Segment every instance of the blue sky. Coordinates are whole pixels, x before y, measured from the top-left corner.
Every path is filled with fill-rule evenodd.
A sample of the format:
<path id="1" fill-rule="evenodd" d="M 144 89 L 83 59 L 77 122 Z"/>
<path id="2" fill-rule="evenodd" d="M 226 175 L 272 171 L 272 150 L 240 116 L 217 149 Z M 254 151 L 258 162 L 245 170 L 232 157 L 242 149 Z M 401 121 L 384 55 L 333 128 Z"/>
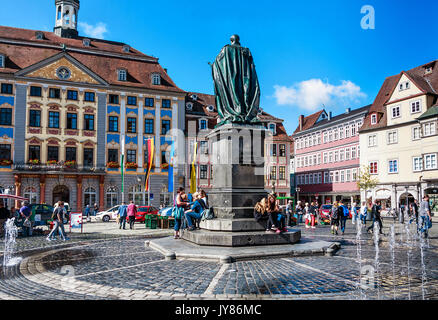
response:
<path id="1" fill-rule="evenodd" d="M 185 90 L 213 94 L 213 87 L 210 68 L 207 63 L 213 61 L 223 45 L 228 44 L 230 35 L 236 33 L 240 35 L 242 45 L 250 48 L 254 57 L 262 94 L 261 105 L 264 110 L 284 120 L 289 135 L 296 129 L 299 114 L 308 115 L 326 106 L 326 110 L 337 114 L 343 112 L 346 107 L 357 108 L 371 103 L 386 77 L 428 62 L 438 58 L 437 24 L 434 13 L 438 11 L 438 0 L 361 0 L 251 1 L 247 0 L 231 1 L 184 1 L 82 0 L 79 17 L 81 35 L 98 36 L 108 40 L 125 42 L 147 54 L 157 56 L 178 86 Z M 2 3 L 0 14 L 0 25 L 51 31 L 54 25 L 55 9 L 53 0 L 21 0 Z M 361 28 L 362 13 L 361 8 L 365 5 L 372 5 L 375 11 L 375 30 L 365 30 Z"/>

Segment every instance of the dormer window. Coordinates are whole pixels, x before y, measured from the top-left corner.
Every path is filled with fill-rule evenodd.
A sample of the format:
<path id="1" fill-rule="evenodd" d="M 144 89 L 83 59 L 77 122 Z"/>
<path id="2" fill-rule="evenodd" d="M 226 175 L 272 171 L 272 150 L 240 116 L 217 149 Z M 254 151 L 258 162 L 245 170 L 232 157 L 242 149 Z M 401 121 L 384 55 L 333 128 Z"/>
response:
<path id="1" fill-rule="evenodd" d="M 90 39 L 85 38 L 84 40 L 83 38 L 83 44 L 85 47 L 89 47 L 90 45 Z"/>
<path id="2" fill-rule="evenodd" d="M 153 74 L 152 75 L 152 84 L 155 85 L 160 85 L 161 83 L 161 78 L 160 74 L 156 73 L 155 73 Z"/>
<path id="3" fill-rule="evenodd" d="M 198 97 L 196 94 L 192 94 L 191 97 L 194 101 L 197 101 Z"/>
<path id="4" fill-rule="evenodd" d="M 276 124 L 274 123 L 270 123 L 268 126 L 268 129 L 273 133 L 271 134 L 276 135 Z"/>
<path id="5" fill-rule="evenodd" d="M 119 69 L 118 72 L 118 81 L 126 81 L 127 79 L 127 73 L 125 69 Z"/>
<path id="6" fill-rule="evenodd" d="M 207 120 L 203 119 L 200 119 L 199 122 L 199 129 L 202 130 L 208 129 L 207 128 Z"/>
<path id="7" fill-rule="evenodd" d="M 191 111 L 193 108 L 193 104 L 191 103 L 187 103 L 186 105 L 186 109 L 187 111 Z"/>
<path id="8" fill-rule="evenodd" d="M 404 82 L 403 82 L 399 84 L 399 91 L 401 91 L 406 90 L 410 88 L 410 82 L 408 81 Z"/>
<path id="9" fill-rule="evenodd" d="M 214 106 L 213 105 L 209 105 L 207 108 L 208 111 L 210 112 L 214 112 Z"/>
<path id="10" fill-rule="evenodd" d="M 122 52 L 129 53 L 130 51 L 130 46 L 128 45 L 124 45 L 122 49 L 124 51 Z"/>
<path id="11" fill-rule="evenodd" d="M 40 31 L 36 31 L 35 36 L 37 40 L 44 40 L 44 33 Z"/>
<path id="12" fill-rule="evenodd" d="M 5 68 L 5 56 L 1 54 L 0 55 L 0 68 Z"/>
<path id="13" fill-rule="evenodd" d="M 377 114 L 372 114 L 371 117 L 371 125 L 377 124 Z"/>

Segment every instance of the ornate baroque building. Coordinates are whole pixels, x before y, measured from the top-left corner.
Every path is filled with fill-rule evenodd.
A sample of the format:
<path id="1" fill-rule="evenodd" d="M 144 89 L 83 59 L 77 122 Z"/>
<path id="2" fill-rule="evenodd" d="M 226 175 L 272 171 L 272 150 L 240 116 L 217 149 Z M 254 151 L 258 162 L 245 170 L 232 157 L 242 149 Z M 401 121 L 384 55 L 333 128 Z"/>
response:
<path id="1" fill-rule="evenodd" d="M 97 203 L 101 209 L 110 207 L 122 201 L 120 165 L 121 139 L 124 134 L 126 147 L 125 158 L 131 168 L 126 170 L 124 200 L 135 199 L 137 204 L 148 204 L 148 195 L 144 188 L 145 139 L 155 137 L 155 165 L 151 179 L 151 204 L 157 206 L 166 199 L 168 172 L 164 155 L 170 145 L 165 135 L 170 129 L 184 127 L 186 93 L 177 87 L 155 57 L 146 55 L 124 43 L 81 37 L 77 31 L 79 0 L 56 0 L 56 21 L 54 32 L 47 32 L 0 26 L 0 189 L 13 189 L 14 194 L 28 197 L 32 202 L 53 204 L 57 199 L 69 202 L 73 211 L 81 211 L 85 205 Z"/>

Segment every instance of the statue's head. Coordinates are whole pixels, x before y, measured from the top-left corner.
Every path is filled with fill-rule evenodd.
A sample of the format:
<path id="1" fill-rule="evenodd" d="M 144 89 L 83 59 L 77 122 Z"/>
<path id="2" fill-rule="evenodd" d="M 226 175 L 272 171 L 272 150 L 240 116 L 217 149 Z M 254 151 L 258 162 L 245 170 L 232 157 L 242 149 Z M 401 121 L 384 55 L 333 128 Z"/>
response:
<path id="1" fill-rule="evenodd" d="M 231 44 L 234 45 L 240 45 L 240 37 L 236 34 L 235 34 L 231 36 L 230 41 L 231 39 Z"/>

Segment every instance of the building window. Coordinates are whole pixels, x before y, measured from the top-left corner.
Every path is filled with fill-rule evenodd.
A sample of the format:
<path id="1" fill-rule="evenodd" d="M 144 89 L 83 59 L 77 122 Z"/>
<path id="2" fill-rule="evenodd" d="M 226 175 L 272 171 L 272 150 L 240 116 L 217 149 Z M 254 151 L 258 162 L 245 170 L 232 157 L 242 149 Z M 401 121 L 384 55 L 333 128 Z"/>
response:
<path id="1" fill-rule="evenodd" d="M 338 128 L 334 129 L 334 139 L 335 141 L 338 140 Z"/>
<path id="2" fill-rule="evenodd" d="M 400 106 L 395 106 L 391 108 L 391 112 L 392 118 L 396 118 L 400 117 Z"/>
<path id="3" fill-rule="evenodd" d="M 145 119 L 145 134 L 154 134 L 154 119 Z"/>
<path id="4" fill-rule="evenodd" d="M 348 138 L 350 137 L 350 127 L 348 124 L 345 128 L 345 137 Z"/>
<path id="5" fill-rule="evenodd" d="M 353 138 L 356 134 L 356 125 L 353 124 L 351 128 L 351 135 Z"/>
<path id="6" fill-rule="evenodd" d="M 118 163 L 119 162 L 118 157 L 118 149 L 108 149 L 108 162 L 114 162 Z"/>
<path id="7" fill-rule="evenodd" d="M 412 130 L 412 140 L 417 140 L 421 139 L 421 127 L 413 127 Z"/>
<path id="8" fill-rule="evenodd" d="M 424 157 L 424 161 L 425 167 L 424 165 L 425 170 L 437 169 L 437 154 L 426 154 Z"/>
<path id="9" fill-rule="evenodd" d="M 59 128 L 59 112 L 49 112 L 49 128 Z"/>
<path id="10" fill-rule="evenodd" d="M 317 136 L 317 144 L 320 145 L 321 143 L 321 133 L 318 133 Z"/>
<path id="11" fill-rule="evenodd" d="M 127 157 L 126 158 L 126 162 L 131 163 L 137 163 L 136 152 L 136 150 L 127 150 L 126 153 Z"/>
<path id="12" fill-rule="evenodd" d="M 162 135 L 166 135 L 167 133 L 170 129 L 170 120 L 162 120 L 162 129 L 161 133 Z"/>
<path id="13" fill-rule="evenodd" d="M 286 167 L 284 166 L 280 166 L 279 169 L 279 180 L 286 180 Z"/>
<path id="14" fill-rule="evenodd" d="M 83 154 L 84 158 L 83 161 L 84 166 L 93 166 L 94 149 L 92 148 L 84 148 Z"/>
<path id="15" fill-rule="evenodd" d="M 356 159 L 357 155 L 356 157 L 356 147 L 352 147 L 351 150 L 351 159 Z"/>
<path id="16" fill-rule="evenodd" d="M 77 161 L 77 148 L 75 147 L 66 147 L 66 158 L 65 156 L 66 161 Z"/>
<path id="17" fill-rule="evenodd" d="M 30 203 L 38 203 L 38 193 L 36 188 L 34 187 L 27 187 L 24 191 L 24 197 L 28 199 L 29 199 Z"/>
<path id="18" fill-rule="evenodd" d="M 119 95 L 110 94 L 109 97 L 109 104 L 119 104 Z"/>
<path id="19" fill-rule="evenodd" d="M 85 114 L 84 117 L 84 130 L 94 131 L 94 115 L 89 114 Z"/>
<path id="20" fill-rule="evenodd" d="M 95 93 L 93 92 L 85 92 L 84 97 L 84 101 L 91 102 L 95 102 Z"/>
<path id="21" fill-rule="evenodd" d="M 273 133 L 271 134 L 276 135 L 276 124 L 269 124 L 269 130 Z M 308 137 L 307 139 L 306 137 L 306 143 L 307 141 Z"/>
<path id="22" fill-rule="evenodd" d="M 431 136 L 436 134 L 436 127 L 435 122 L 431 122 L 423 124 L 423 137 Z"/>
<path id="23" fill-rule="evenodd" d="M 168 99 L 163 99 L 162 102 L 162 108 L 171 108 L 171 101 Z"/>
<path id="24" fill-rule="evenodd" d="M 329 152 L 329 163 L 332 163 L 333 161 L 333 152 Z"/>
<path id="25" fill-rule="evenodd" d="M 154 107 L 154 98 L 145 98 L 145 107 Z"/>
<path id="26" fill-rule="evenodd" d="M 128 199 L 130 201 L 135 201 L 133 202 L 139 205 L 143 205 L 148 202 L 148 194 L 142 191 L 142 187 L 141 185 L 137 185 L 129 188 Z"/>
<path id="27" fill-rule="evenodd" d="M 201 154 L 208 154 L 208 142 L 206 141 L 200 141 L 200 150 Z"/>
<path id="28" fill-rule="evenodd" d="M 136 133 L 136 121 L 137 119 L 133 117 L 128 117 L 127 120 L 127 132 L 130 133 Z"/>
<path id="29" fill-rule="evenodd" d="M 54 161 L 58 162 L 59 160 L 59 147 L 55 146 L 48 146 L 48 150 L 47 159 L 49 161 Z"/>
<path id="30" fill-rule="evenodd" d="M 0 160 L 11 160 L 11 145 L 9 144 L 0 144 Z"/>
<path id="31" fill-rule="evenodd" d="M 40 127 L 41 125 L 41 111 L 39 110 L 30 110 L 29 113 L 29 126 L 32 127 Z"/>
<path id="32" fill-rule="evenodd" d="M 270 156 L 277 156 L 277 144 L 271 144 L 270 147 Z"/>
<path id="33" fill-rule="evenodd" d="M 357 169 L 352 169 L 352 180 L 350 181 L 355 182 L 357 179 Z"/>
<path id="34" fill-rule="evenodd" d="M 10 108 L 0 108 L 0 125 L 12 125 L 12 109 Z"/>
<path id="35" fill-rule="evenodd" d="M 96 191 L 94 188 L 90 187 L 89 187 L 85 189 L 84 194 L 84 206 L 85 208 L 88 204 L 92 209 L 96 201 Z"/>
<path id="36" fill-rule="evenodd" d="M 422 171 L 423 169 L 423 158 L 421 157 L 413 157 L 413 171 L 415 172 Z"/>
<path id="37" fill-rule="evenodd" d="M 137 97 L 133 96 L 128 96 L 127 99 L 127 105 L 136 106 L 137 104 Z"/>
<path id="38" fill-rule="evenodd" d="M 5 57 L 4 55 L 0 55 L 0 68 L 5 68 Z"/>
<path id="39" fill-rule="evenodd" d="M 168 163 L 166 157 L 166 151 L 161 151 L 161 164 L 166 164 Z"/>
<path id="40" fill-rule="evenodd" d="M 271 166 L 270 171 L 270 180 L 276 180 L 277 178 L 277 167 L 275 166 Z"/>
<path id="41" fill-rule="evenodd" d="M 372 114 L 371 117 L 371 125 L 373 125 L 377 123 L 377 115 L 376 114 Z"/>
<path id="42" fill-rule="evenodd" d="M 328 135 L 327 131 L 324 131 L 323 136 L 323 142 L 326 143 L 328 142 Z"/>
<path id="43" fill-rule="evenodd" d="M 324 183 L 327 183 L 325 184 L 329 183 L 329 172 L 325 171 L 327 172 L 324 172 Z"/>
<path id="44" fill-rule="evenodd" d="M 346 148 L 345 151 L 345 159 L 346 161 L 350 160 L 350 148 Z"/>
<path id="45" fill-rule="evenodd" d="M 339 161 L 342 161 L 340 162 L 344 161 L 345 157 L 345 150 L 343 149 L 342 148 L 339 152 Z"/>
<path id="46" fill-rule="evenodd" d="M 421 112 L 421 105 L 420 101 L 414 101 L 416 102 L 411 102 L 411 113 L 416 113 Z"/>
<path id="47" fill-rule="evenodd" d="M 72 90 L 68 90 L 67 93 L 67 99 L 70 100 L 78 100 L 78 91 Z"/>
<path id="48" fill-rule="evenodd" d="M 387 133 L 387 143 L 390 144 L 394 144 L 398 142 L 397 131 L 392 131 Z"/>
<path id="49" fill-rule="evenodd" d="M 156 73 L 152 75 L 152 84 L 155 85 L 160 85 L 161 83 L 161 78 L 160 74 L 156 74 Z"/>
<path id="50" fill-rule="evenodd" d="M 67 129 L 77 129 L 77 114 L 75 113 L 67 113 Z"/>
<path id="51" fill-rule="evenodd" d="M 339 183 L 339 171 L 335 171 L 335 176 L 334 174 L 335 180 L 334 181 L 335 183 Z"/>
<path id="52" fill-rule="evenodd" d="M 55 99 L 59 99 L 61 98 L 60 89 L 54 88 L 50 88 L 49 91 L 49 98 Z"/>
<path id="53" fill-rule="evenodd" d="M 4 94 L 13 94 L 13 86 L 12 84 L 2 83 L 1 86 L 1 93 Z"/>
<path id="54" fill-rule="evenodd" d="M 323 162 L 324 164 L 328 163 L 328 156 L 327 152 L 324 152 L 323 155 Z"/>
<path id="55" fill-rule="evenodd" d="M 29 155 L 28 156 L 29 160 L 41 160 L 40 157 L 40 146 L 30 145 L 28 151 L 29 151 Z"/>
<path id="56" fill-rule="evenodd" d="M 334 162 L 338 162 L 339 160 L 339 152 L 338 151 L 334 151 Z"/>
<path id="57" fill-rule="evenodd" d="M 43 96 L 42 95 L 42 89 L 41 87 L 31 86 L 30 89 L 30 96 L 39 97 Z"/>
<path id="58" fill-rule="evenodd" d="M 351 169 L 347 169 L 349 170 L 346 170 L 346 180 L 344 181 L 349 182 L 350 182 L 351 178 Z"/>
<path id="59" fill-rule="evenodd" d="M 111 132 L 118 132 L 118 117 L 116 116 L 109 116 L 109 122 L 108 131 Z"/>
<path id="60" fill-rule="evenodd" d="M 121 69 L 117 71 L 118 73 L 118 81 L 127 81 L 127 74 L 126 70 L 122 69 Z"/>
<path id="61" fill-rule="evenodd" d="M 207 179 L 208 173 L 208 166 L 206 165 L 200 165 L 200 179 Z"/>
<path id="62" fill-rule="evenodd" d="M 378 163 L 376 162 L 370 162 L 369 165 L 369 173 L 372 174 L 378 174 Z"/>
<path id="63" fill-rule="evenodd" d="M 328 136 L 329 143 L 330 142 L 334 141 L 333 140 L 333 132 L 334 131 L 330 130 Z"/>
<path id="64" fill-rule="evenodd" d="M 279 156 L 281 157 L 285 157 L 286 155 L 286 145 L 284 144 L 279 144 Z"/>
<path id="65" fill-rule="evenodd" d="M 341 125 L 341 127 L 339 127 L 339 139 L 343 139 L 344 137 L 344 129 Z"/>
<path id="66" fill-rule="evenodd" d="M 388 165 L 388 172 L 391 173 L 398 173 L 398 160 L 389 160 Z"/>
<path id="67" fill-rule="evenodd" d="M 334 179 L 334 173 L 332 170 L 329 175 L 329 183 L 333 183 Z"/>
<path id="68" fill-rule="evenodd" d="M 342 170 L 340 172 L 340 182 L 343 183 L 345 182 L 345 172 L 346 171 Z"/>
<path id="69" fill-rule="evenodd" d="M 106 204 L 107 208 L 111 208 L 117 205 L 118 203 L 118 192 L 116 187 L 112 186 L 108 188 L 106 192 Z"/>
<path id="70" fill-rule="evenodd" d="M 200 120 L 200 130 L 208 129 L 207 128 L 207 121 L 205 120 Z"/>
<path id="71" fill-rule="evenodd" d="M 377 146 L 377 136 L 375 135 L 369 135 L 368 138 L 368 147 L 373 147 Z"/>

